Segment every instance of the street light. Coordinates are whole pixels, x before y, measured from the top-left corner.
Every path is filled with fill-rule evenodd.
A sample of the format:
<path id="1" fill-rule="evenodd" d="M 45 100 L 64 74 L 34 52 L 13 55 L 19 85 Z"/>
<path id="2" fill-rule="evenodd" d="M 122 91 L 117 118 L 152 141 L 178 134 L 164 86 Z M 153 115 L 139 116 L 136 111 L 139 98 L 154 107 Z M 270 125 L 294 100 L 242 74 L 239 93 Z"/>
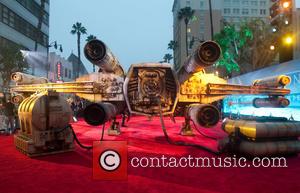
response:
<path id="1" fill-rule="evenodd" d="M 48 49 L 49 48 L 53 46 L 56 50 L 57 49 L 59 45 L 59 51 L 62 52 L 63 52 L 62 44 L 57 44 L 57 41 L 55 41 L 51 43 L 48 45 Z"/>
<path id="2" fill-rule="evenodd" d="M 275 50 L 275 46 L 273 45 L 271 45 L 270 48 L 270 50 L 273 50 L 271 51 Z"/>
<path id="3" fill-rule="evenodd" d="M 288 25 L 289 23 L 289 21 L 287 20 L 285 20 L 285 24 Z"/>
<path id="4" fill-rule="evenodd" d="M 283 40 L 285 45 L 291 45 L 293 42 L 293 38 L 289 35 L 285 37 L 284 38 Z"/>
<path id="5" fill-rule="evenodd" d="M 210 22 L 210 26 L 211 30 L 210 28 L 211 36 L 211 40 L 213 40 L 214 30 L 213 25 L 213 21 L 212 8 L 212 4 L 211 0 L 207 0 L 209 1 L 209 8 Z"/>
<path id="6" fill-rule="evenodd" d="M 291 3 L 290 1 L 286 1 L 282 3 L 282 7 L 285 9 L 288 9 L 290 7 Z"/>

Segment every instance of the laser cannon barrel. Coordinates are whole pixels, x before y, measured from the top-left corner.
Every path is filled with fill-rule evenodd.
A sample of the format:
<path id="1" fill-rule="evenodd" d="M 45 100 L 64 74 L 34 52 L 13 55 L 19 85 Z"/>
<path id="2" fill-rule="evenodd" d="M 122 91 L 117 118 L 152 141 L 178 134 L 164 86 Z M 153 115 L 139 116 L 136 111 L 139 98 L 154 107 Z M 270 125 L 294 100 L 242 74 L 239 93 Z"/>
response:
<path id="1" fill-rule="evenodd" d="M 259 86 L 276 87 L 283 87 L 287 85 L 291 82 L 291 78 L 289 76 L 283 75 L 279 75 L 281 76 L 267 77 L 269 78 L 260 79 L 253 81 L 253 86 Z"/>
<path id="2" fill-rule="evenodd" d="M 265 107 L 276 108 L 284 108 L 290 105 L 290 101 L 286 98 L 282 97 L 272 97 L 268 98 L 255 98 L 253 101 L 253 106 L 257 108 Z"/>
<path id="3" fill-rule="evenodd" d="M 208 128 L 211 127 L 215 126 L 219 121 L 220 119 L 220 113 L 218 109 L 214 106 L 209 104 L 194 104 L 189 106 L 186 112 L 187 113 L 186 116 L 188 116 L 196 125 Z"/>
<path id="4" fill-rule="evenodd" d="M 24 95 L 20 94 L 17 94 L 11 97 L 11 102 L 15 104 L 19 104 L 25 99 Z"/>
<path id="5" fill-rule="evenodd" d="M 188 79 L 195 73 L 200 71 L 207 67 L 212 65 L 220 58 L 221 54 L 221 49 L 219 45 L 216 42 L 212 41 L 206 41 L 198 46 L 194 53 L 193 53 L 188 57 L 184 63 L 184 64 L 177 72 L 178 77 L 179 81 L 180 84 L 184 82 Z"/>
<path id="6" fill-rule="evenodd" d="M 85 57 L 92 63 L 100 68 L 100 72 L 104 72 L 117 74 L 123 76 L 124 72 L 118 60 L 113 54 L 110 50 L 105 44 L 105 43 L 99 40 L 95 39 L 90 41 L 85 45 L 84 50 Z"/>
<path id="7" fill-rule="evenodd" d="M 104 102 L 102 103 L 93 103 L 87 106 L 84 110 L 84 120 L 89 124 L 93 126 L 96 126 L 101 125 L 108 121 L 113 120 L 111 119 L 115 118 L 118 113 L 118 109 L 117 108 L 114 104 L 110 103 L 106 103 Z"/>
<path id="8" fill-rule="evenodd" d="M 17 83 L 18 84 L 40 84 L 47 83 L 49 82 L 47 78 L 42 77 L 38 77 L 23 73 L 19 72 L 16 72 L 11 74 L 11 80 Z"/>

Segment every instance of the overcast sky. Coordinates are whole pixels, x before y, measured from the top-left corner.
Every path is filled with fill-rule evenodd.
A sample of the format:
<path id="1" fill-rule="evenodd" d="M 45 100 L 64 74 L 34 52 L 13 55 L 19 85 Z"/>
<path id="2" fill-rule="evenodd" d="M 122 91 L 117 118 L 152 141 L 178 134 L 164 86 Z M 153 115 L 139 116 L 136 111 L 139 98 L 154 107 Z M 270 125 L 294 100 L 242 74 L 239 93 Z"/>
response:
<path id="1" fill-rule="evenodd" d="M 173 37 L 172 28 L 173 24 L 172 15 L 172 8 L 173 0 L 50 0 L 50 43 L 56 40 L 58 43 L 63 45 L 64 52 L 62 54 L 66 59 L 72 51 L 77 55 L 77 51 L 76 36 L 70 34 L 72 24 L 78 21 L 82 23 L 87 30 L 88 34 L 92 34 L 106 43 L 107 45 L 118 58 L 126 71 L 131 64 L 143 62 L 157 62 L 162 60 L 164 54 L 173 52 L 167 49 L 167 44 Z M 85 58 L 82 51 L 82 60 L 89 71 L 92 71 L 92 66 Z M 81 37 L 81 51 L 86 41 L 86 36 Z M 49 51 L 55 51 L 51 47 Z"/>

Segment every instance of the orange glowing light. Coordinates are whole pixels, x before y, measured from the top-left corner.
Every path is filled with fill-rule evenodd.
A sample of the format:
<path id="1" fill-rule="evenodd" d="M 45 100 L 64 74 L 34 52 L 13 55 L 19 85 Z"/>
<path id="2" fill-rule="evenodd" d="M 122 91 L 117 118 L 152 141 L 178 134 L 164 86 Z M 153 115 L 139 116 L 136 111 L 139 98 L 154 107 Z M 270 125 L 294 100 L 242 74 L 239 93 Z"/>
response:
<path id="1" fill-rule="evenodd" d="M 285 9 L 289 8 L 291 3 L 289 1 L 285 1 L 285 3 L 284 1 L 282 5 L 283 7 Z"/>

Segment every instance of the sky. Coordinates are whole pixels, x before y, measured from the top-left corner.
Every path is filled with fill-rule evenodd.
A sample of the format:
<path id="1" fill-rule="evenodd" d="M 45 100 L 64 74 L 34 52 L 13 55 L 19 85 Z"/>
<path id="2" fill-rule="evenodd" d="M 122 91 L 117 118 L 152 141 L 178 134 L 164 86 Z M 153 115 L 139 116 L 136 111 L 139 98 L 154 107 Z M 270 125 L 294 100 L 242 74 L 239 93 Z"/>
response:
<path id="1" fill-rule="evenodd" d="M 56 41 L 63 46 L 63 53 L 56 52 L 66 58 L 73 52 L 77 56 L 77 39 L 76 35 L 70 35 L 72 25 L 78 21 L 87 29 L 88 34 L 81 37 L 81 59 L 90 73 L 92 70 L 92 64 L 85 59 L 83 52 L 83 48 L 86 42 L 86 37 L 90 34 L 94 35 L 105 43 L 117 57 L 125 70 L 128 70 L 131 64 L 146 62 L 158 62 L 163 60 L 163 56 L 167 53 L 172 53 L 172 51 L 167 49 L 169 41 L 173 39 L 173 27 L 172 10 L 173 0 L 50 0 L 50 12 L 49 43 Z M 54 48 L 50 48 L 50 51 L 55 51 Z"/>

